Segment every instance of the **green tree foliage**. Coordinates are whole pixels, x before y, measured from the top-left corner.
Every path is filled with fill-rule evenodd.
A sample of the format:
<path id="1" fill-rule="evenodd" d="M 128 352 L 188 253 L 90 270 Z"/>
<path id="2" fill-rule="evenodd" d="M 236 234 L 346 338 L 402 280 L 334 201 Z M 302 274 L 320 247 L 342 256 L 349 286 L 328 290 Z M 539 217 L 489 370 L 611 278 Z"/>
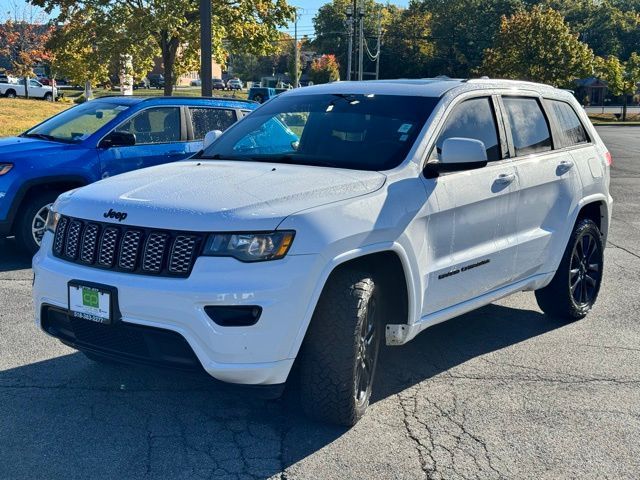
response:
<path id="1" fill-rule="evenodd" d="M 492 45 L 494 38 L 498 32 L 501 24 L 501 17 L 505 15 L 509 16 L 525 6 L 522 0 L 422 0 L 420 4 L 423 11 L 431 13 L 431 30 L 432 40 L 435 45 L 435 55 L 430 67 L 430 75 L 447 75 L 451 77 L 465 78 L 470 76 L 474 70 L 482 61 L 484 50 Z"/>
<path id="2" fill-rule="evenodd" d="M 432 14 L 423 10 L 418 2 L 413 0 L 407 9 L 389 9 L 389 17 L 383 37 L 384 41 L 381 57 L 381 77 L 386 78 L 411 77 L 427 77 L 431 75 L 430 68 L 435 52 L 435 47 L 431 37 Z"/>
<path id="3" fill-rule="evenodd" d="M 552 9 L 536 5 L 529 11 L 521 11 L 509 17 L 503 17 L 500 29 L 492 48 L 486 50 L 480 73 L 495 77 L 522 79 L 546 83 L 558 86 L 568 86 L 577 78 L 588 76 L 592 72 L 593 53 L 587 44 L 580 42 L 577 35 L 571 31 L 560 13 Z"/>
<path id="4" fill-rule="evenodd" d="M 340 80 L 339 65 L 335 56 L 330 54 L 328 55 L 323 55 L 313 61 L 310 68 L 309 75 L 314 84 L 320 84 Z"/>
<path id="5" fill-rule="evenodd" d="M 183 73 L 198 69 L 199 43 L 199 2 L 192 0 L 122 0 L 116 1 L 94 0 L 31 0 L 35 4 L 50 12 L 58 8 L 58 21 L 64 23 L 75 23 L 79 15 L 96 16 L 101 24 L 113 32 L 114 48 L 121 56 L 134 54 L 130 51 L 136 45 L 153 45 L 153 56 L 160 55 L 164 66 L 165 78 L 165 94 L 170 96 L 177 78 Z M 273 49 L 274 40 L 278 39 L 277 28 L 286 25 L 293 15 L 293 9 L 283 0 L 237 0 L 232 2 L 212 1 L 212 18 L 213 32 L 212 45 L 215 58 L 222 63 L 226 57 L 225 47 L 235 51 L 243 50 L 259 54 L 267 53 Z"/>
<path id="6" fill-rule="evenodd" d="M 623 96 L 623 113 L 622 120 L 626 120 L 628 96 L 632 96 L 636 93 L 638 83 L 640 83 L 640 55 L 634 52 L 630 56 L 626 62 L 621 62 L 616 56 L 610 56 L 605 58 L 597 57 L 594 62 L 594 69 L 597 76 L 606 82 L 609 90 L 614 96 Z"/>

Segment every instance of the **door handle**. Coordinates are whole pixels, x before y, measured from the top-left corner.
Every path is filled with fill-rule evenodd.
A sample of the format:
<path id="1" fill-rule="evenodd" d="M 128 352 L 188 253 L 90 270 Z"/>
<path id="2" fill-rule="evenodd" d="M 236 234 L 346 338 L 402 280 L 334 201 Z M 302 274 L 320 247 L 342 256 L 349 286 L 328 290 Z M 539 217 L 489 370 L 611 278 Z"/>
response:
<path id="1" fill-rule="evenodd" d="M 515 179 L 516 177 L 514 173 L 510 173 L 506 174 L 501 174 L 497 177 L 496 182 L 500 184 L 508 184 L 512 183 Z"/>
<path id="2" fill-rule="evenodd" d="M 570 160 L 563 160 L 559 163 L 559 167 L 564 170 L 568 170 L 572 168 L 574 166 L 574 162 Z"/>

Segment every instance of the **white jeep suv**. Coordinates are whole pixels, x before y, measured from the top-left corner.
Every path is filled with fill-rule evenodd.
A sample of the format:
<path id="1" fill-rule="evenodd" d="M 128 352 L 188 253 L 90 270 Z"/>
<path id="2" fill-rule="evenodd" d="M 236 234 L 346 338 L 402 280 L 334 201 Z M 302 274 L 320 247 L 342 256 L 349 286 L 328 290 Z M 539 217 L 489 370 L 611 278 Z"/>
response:
<path id="1" fill-rule="evenodd" d="M 272 99 L 221 135 L 194 158 L 112 177 L 58 197 L 41 248 L 34 260 L 34 300 L 38 325 L 46 332 L 97 360 L 116 360 L 204 370 L 217 379 L 238 384 L 281 387 L 297 362 L 305 411 L 321 419 L 351 426 L 364 414 L 369 402 L 380 344 L 402 345 L 429 327 L 518 291 L 533 290 L 544 313 L 570 320 L 584 317 L 596 300 L 603 273 L 603 252 L 613 203 L 608 191 L 610 155 L 572 94 L 544 85 L 513 81 L 436 79 L 337 83 L 293 90 Z"/>

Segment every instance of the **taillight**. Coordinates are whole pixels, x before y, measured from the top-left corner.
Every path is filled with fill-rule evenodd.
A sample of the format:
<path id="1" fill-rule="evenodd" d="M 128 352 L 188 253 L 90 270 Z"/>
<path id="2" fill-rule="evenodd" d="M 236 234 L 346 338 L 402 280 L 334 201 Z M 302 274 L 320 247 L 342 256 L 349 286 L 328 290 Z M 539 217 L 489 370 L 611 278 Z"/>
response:
<path id="1" fill-rule="evenodd" d="M 613 162 L 611 154 L 609 151 L 606 151 L 605 154 L 605 158 L 606 164 L 607 166 L 611 166 Z"/>

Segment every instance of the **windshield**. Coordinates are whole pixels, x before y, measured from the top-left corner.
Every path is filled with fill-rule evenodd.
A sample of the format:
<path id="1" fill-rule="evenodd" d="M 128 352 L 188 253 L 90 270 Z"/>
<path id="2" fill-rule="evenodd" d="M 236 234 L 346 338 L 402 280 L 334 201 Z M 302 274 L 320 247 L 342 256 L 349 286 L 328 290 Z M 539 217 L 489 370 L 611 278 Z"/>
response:
<path id="1" fill-rule="evenodd" d="M 121 113 L 129 108 L 128 106 L 102 101 L 90 101 L 67 110 L 35 127 L 23 134 L 23 136 L 39 138 L 72 143 L 76 143 L 85 139 L 115 118 Z"/>
<path id="2" fill-rule="evenodd" d="M 409 152 L 426 120 L 439 100 L 438 98 L 364 94 L 312 94 L 308 95 L 286 95 L 273 99 L 240 121 L 202 153 L 204 158 L 291 163 L 363 170 L 387 170 L 400 164 Z"/>

